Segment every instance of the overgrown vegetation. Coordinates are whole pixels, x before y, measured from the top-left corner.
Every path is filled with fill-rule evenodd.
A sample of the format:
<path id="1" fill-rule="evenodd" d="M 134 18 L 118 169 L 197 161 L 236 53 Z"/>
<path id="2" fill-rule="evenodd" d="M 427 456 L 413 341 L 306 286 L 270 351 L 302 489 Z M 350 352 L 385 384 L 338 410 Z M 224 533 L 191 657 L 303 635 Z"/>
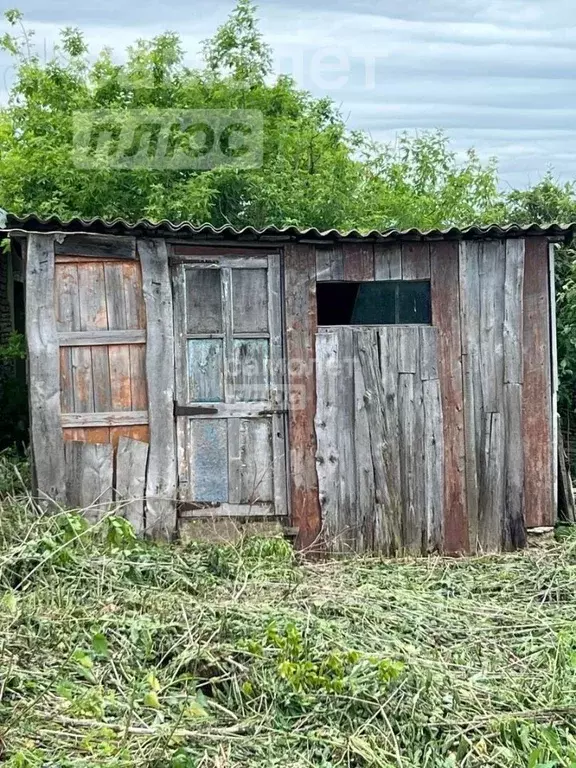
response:
<path id="1" fill-rule="evenodd" d="M 386 768 L 508 768 L 567 768 L 576 764 L 576 603 L 576 540 L 572 538 L 520 554 L 464 560 L 381 561 L 376 558 L 301 564 L 283 539 L 247 539 L 234 546 L 199 545 L 171 546 L 140 542 L 123 519 L 109 518 L 90 529 L 81 516 L 67 512 L 41 517 L 30 498 L 12 496 L 22 482 L 18 478 L 0 503 L 0 759 L 8 768 L 89 767 L 209 768 L 379 766 Z"/>

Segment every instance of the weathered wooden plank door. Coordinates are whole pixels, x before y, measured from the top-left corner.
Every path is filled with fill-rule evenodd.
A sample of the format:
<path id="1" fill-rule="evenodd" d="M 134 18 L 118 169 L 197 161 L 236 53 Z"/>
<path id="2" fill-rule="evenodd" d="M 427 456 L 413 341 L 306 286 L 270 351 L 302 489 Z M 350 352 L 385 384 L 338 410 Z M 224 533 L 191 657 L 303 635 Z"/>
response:
<path id="1" fill-rule="evenodd" d="M 215 515 L 254 516 L 287 515 L 287 498 L 283 353 L 279 255 L 248 258 L 229 256 L 175 265 L 173 269 L 176 346 L 176 408 L 181 513 L 196 516 Z"/>

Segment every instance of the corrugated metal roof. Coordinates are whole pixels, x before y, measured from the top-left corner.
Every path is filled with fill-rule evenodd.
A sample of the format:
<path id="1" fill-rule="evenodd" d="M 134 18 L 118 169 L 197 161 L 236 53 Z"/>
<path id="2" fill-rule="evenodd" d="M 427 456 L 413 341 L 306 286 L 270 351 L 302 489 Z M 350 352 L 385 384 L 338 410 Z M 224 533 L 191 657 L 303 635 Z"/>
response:
<path id="1" fill-rule="evenodd" d="M 568 237 L 576 232 L 576 223 L 571 224 L 527 225 L 512 224 L 505 226 L 496 225 L 424 230 L 413 228 L 405 230 L 393 229 L 365 232 L 354 230 L 343 232 L 333 229 L 322 231 L 315 228 L 282 227 L 270 226 L 260 229 L 252 227 L 237 228 L 230 225 L 215 228 L 212 224 L 195 225 L 190 222 L 173 223 L 167 220 L 153 221 L 142 219 L 132 223 L 120 218 L 112 220 L 74 218 L 63 220 L 56 216 L 44 218 L 31 214 L 21 217 L 7 213 L 5 229 L 50 232 L 77 232 L 124 235 L 137 234 L 196 239 L 202 238 L 220 240 L 278 240 L 282 241 L 301 240 L 327 241 L 356 240 L 382 241 L 400 239 L 460 239 L 544 236 L 552 238 Z"/>

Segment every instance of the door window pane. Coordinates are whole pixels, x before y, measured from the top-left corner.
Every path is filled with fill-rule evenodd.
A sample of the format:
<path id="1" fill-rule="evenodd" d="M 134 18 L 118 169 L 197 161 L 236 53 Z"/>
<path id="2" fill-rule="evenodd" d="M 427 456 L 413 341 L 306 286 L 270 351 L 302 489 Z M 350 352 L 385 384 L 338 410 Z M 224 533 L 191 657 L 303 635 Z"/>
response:
<path id="1" fill-rule="evenodd" d="M 223 339 L 190 339 L 188 343 L 188 398 L 190 402 L 218 402 L 223 401 Z"/>
<path id="2" fill-rule="evenodd" d="M 267 269 L 232 269 L 232 278 L 233 328 L 235 333 L 266 333 L 268 329 Z"/>
<path id="3" fill-rule="evenodd" d="M 222 309 L 221 286 L 221 273 L 219 269 L 209 269 L 187 268 L 186 273 L 186 300 L 187 332 L 191 334 L 202 333 L 222 333 Z"/>

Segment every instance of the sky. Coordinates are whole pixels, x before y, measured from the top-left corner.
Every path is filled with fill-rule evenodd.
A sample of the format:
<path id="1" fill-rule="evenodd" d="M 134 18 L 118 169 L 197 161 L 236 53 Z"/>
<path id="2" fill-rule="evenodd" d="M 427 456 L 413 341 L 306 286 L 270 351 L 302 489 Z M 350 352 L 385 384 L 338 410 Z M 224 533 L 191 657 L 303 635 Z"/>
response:
<path id="1" fill-rule="evenodd" d="M 549 168 L 560 182 L 576 179 L 576 4 L 573 0 L 297 0 L 259 0 L 261 29 L 274 51 L 275 71 L 293 74 L 300 85 L 318 96 L 329 95 L 339 106 L 350 128 L 367 130 L 376 140 L 393 141 L 400 131 L 445 130 L 458 153 L 473 145 L 482 158 L 497 157 L 503 188 L 535 185 Z M 60 27 L 80 26 L 94 55 L 102 46 L 112 46 L 120 60 L 127 45 L 140 37 L 149 37 L 168 29 L 180 33 L 190 65 L 197 62 L 202 40 L 211 36 L 233 7 L 233 0 L 158 1 L 92 0 L 14 0 L 14 5 L 23 11 L 27 25 L 35 29 L 38 53 L 50 52 Z M 13 75 L 8 58 L 0 53 L 0 98 L 4 97 Z"/>

